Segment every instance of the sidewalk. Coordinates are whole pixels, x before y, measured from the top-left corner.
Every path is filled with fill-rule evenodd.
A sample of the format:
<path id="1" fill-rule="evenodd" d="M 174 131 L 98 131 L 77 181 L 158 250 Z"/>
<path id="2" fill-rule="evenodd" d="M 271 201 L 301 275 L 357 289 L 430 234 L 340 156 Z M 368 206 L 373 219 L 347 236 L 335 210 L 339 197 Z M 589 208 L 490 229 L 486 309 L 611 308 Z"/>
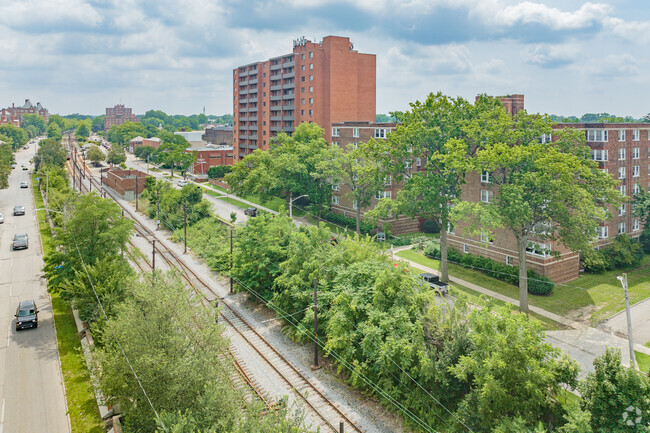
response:
<path id="1" fill-rule="evenodd" d="M 629 357 L 628 340 L 619 337 L 606 332 L 569 319 L 535 306 L 529 306 L 530 311 L 573 329 L 568 331 L 547 331 L 547 337 L 555 341 L 554 345 L 568 352 L 568 346 L 576 347 L 580 352 L 598 356 L 604 352 L 604 346 L 620 347 L 624 360 L 629 363 Z M 464 280 L 449 275 L 450 281 L 490 297 L 519 307 L 519 301 Z M 436 275 L 440 275 L 439 271 L 433 269 L 403 258 L 398 257 L 413 267 Z M 634 349 L 638 352 L 650 355 L 650 348 L 636 343 Z M 394 248 L 395 253 L 404 250 L 409 250 L 411 246 Z M 592 365 L 585 365 L 587 371 Z M 589 347 L 584 347 L 584 343 L 588 343 Z"/>

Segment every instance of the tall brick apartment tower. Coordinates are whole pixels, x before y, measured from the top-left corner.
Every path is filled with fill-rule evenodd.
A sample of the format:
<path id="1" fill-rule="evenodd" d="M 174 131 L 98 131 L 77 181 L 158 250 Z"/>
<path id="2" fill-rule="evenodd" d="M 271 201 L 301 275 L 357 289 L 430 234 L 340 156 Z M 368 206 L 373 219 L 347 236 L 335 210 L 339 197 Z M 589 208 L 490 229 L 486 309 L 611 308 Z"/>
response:
<path id="1" fill-rule="evenodd" d="M 303 122 L 315 122 L 325 130 L 325 139 L 331 142 L 331 123 L 346 121 L 359 121 L 374 122 L 376 117 L 376 55 L 356 52 L 348 37 L 327 36 L 318 44 L 302 38 L 294 40 L 292 53 L 238 67 L 233 70 L 233 142 L 236 158 L 240 159 L 257 148 L 268 149 L 271 140 L 280 130 L 290 134 L 295 130 L 295 126 Z"/>

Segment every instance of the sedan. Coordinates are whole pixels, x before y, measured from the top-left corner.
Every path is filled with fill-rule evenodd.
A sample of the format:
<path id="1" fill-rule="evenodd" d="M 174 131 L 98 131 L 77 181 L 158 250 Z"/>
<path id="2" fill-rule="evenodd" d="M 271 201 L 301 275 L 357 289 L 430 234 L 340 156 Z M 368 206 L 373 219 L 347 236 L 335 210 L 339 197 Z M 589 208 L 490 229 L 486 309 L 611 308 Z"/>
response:
<path id="1" fill-rule="evenodd" d="M 29 186 L 28 182 L 24 181 L 23 180 L 20 184 L 20 188 L 28 188 Z"/>
<path id="2" fill-rule="evenodd" d="M 32 300 L 27 301 L 23 301 L 19 303 L 15 316 L 16 318 L 16 330 L 24 329 L 25 328 L 30 327 L 34 328 L 38 327 L 38 315 L 39 311 L 36 306 L 35 302 Z"/>
<path id="3" fill-rule="evenodd" d="M 0 213 L 0 224 L 4 223 L 4 218 L 3 214 Z"/>
<path id="4" fill-rule="evenodd" d="M 28 235 L 26 234 L 17 234 L 14 236 L 13 243 L 13 250 L 22 249 L 27 249 L 28 247 Z"/>
<path id="5" fill-rule="evenodd" d="M 26 165 L 22 165 L 22 170 L 28 170 L 28 167 Z"/>
<path id="6" fill-rule="evenodd" d="M 25 207 L 22 205 L 17 205 L 14 207 L 13 214 L 14 216 L 21 215 L 25 215 Z"/>

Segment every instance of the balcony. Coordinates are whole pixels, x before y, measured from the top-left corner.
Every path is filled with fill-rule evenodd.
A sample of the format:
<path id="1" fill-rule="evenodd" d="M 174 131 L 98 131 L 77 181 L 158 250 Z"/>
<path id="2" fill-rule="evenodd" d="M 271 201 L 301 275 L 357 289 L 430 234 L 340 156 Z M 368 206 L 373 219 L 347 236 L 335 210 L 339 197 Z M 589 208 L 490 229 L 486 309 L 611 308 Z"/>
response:
<path id="1" fill-rule="evenodd" d="M 247 90 L 243 90 L 239 92 L 239 95 L 242 96 L 248 94 L 248 91 Z"/>
<path id="2" fill-rule="evenodd" d="M 255 68 L 253 69 L 249 71 L 248 70 L 248 75 L 250 76 L 257 75 L 257 68 Z"/>
<path id="3" fill-rule="evenodd" d="M 248 92 L 250 94 L 257 94 L 257 88 L 252 88 L 254 89 L 249 89 Z"/>
<path id="4" fill-rule="evenodd" d="M 270 101 L 279 101 L 283 98 L 280 96 L 271 96 L 270 99 Z"/>
<path id="5" fill-rule="evenodd" d="M 247 120 L 251 122 L 256 122 L 257 120 L 257 116 L 251 116 L 244 120 Z"/>
<path id="6" fill-rule="evenodd" d="M 277 64 L 276 65 L 272 65 L 270 66 L 270 70 L 273 71 L 281 69 L 281 66 L 283 65 Z"/>
<path id="7" fill-rule="evenodd" d="M 247 100 L 248 103 L 257 103 L 258 99 L 257 97 L 252 97 Z"/>
<path id="8" fill-rule="evenodd" d="M 250 107 L 249 109 L 248 107 L 248 112 L 255 113 L 257 113 L 258 110 L 257 107 Z"/>
<path id="9" fill-rule="evenodd" d="M 294 89 L 295 85 L 294 83 L 287 83 L 282 85 L 282 89 Z"/>
<path id="10" fill-rule="evenodd" d="M 257 135 L 258 134 L 251 134 L 253 135 L 249 135 L 248 138 L 252 140 L 256 140 L 258 138 Z"/>
<path id="11" fill-rule="evenodd" d="M 240 72 L 238 76 L 240 77 L 238 78 L 242 78 L 247 76 L 249 74 L 246 72 Z"/>
<path id="12" fill-rule="evenodd" d="M 294 132 L 295 130 L 296 129 L 292 126 L 290 127 L 283 127 L 282 129 L 286 132 Z"/>
<path id="13" fill-rule="evenodd" d="M 239 138 L 242 139 L 248 139 L 248 136 L 246 135 L 241 134 L 240 136 L 239 134 Z"/>
<path id="14" fill-rule="evenodd" d="M 279 84 L 275 85 L 269 87 L 270 91 L 277 91 L 282 89 L 282 86 Z"/>
<path id="15" fill-rule="evenodd" d="M 246 155 L 246 153 L 244 152 L 240 152 L 239 155 L 239 157 L 244 158 Z"/>
<path id="16" fill-rule="evenodd" d="M 248 109 L 246 108 L 240 108 L 239 111 L 241 113 L 247 113 L 248 111 Z"/>
<path id="17" fill-rule="evenodd" d="M 245 98 L 241 98 L 238 102 L 240 103 L 238 104 L 245 104 L 249 101 Z"/>
<path id="18" fill-rule="evenodd" d="M 283 108 L 279 105 L 275 105 L 277 106 L 272 106 L 270 107 L 270 111 L 279 111 Z"/>
<path id="19" fill-rule="evenodd" d="M 252 85 L 257 84 L 258 80 L 256 78 L 248 80 L 248 84 Z"/>
<path id="20" fill-rule="evenodd" d="M 270 121 L 282 121 L 281 116 L 270 116 Z"/>
<path id="21" fill-rule="evenodd" d="M 279 81 L 281 79 L 281 75 L 279 74 L 275 74 L 277 75 L 272 75 L 268 78 L 272 81 Z"/>
<path id="22" fill-rule="evenodd" d="M 282 128 L 281 127 L 273 126 L 271 128 L 270 126 L 270 131 L 274 132 L 278 132 L 282 130 Z"/>
<path id="23" fill-rule="evenodd" d="M 284 111 L 290 111 L 294 110 L 294 105 L 292 104 L 287 104 L 282 107 Z"/>
<path id="24" fill-rule="evenodd" d="M 295 95 L 292 93 L 290 94 L 286 94 L 282 96 L 282 99 L 285 100 L 293 100 Z"/>
<path id="25" fill-rule="evenodd" d="M 286 69 L 289 68 L 296 66 L 294 61 L 290 61 L 288 62 L 283 63 L 282 67 Z"/>
<path id="26" fill-rule="evenodd" d="M 292 121 L 294 120 L 294 116 L 292 115 L 284 115 L 286 116 L 282 116 L 282 120 L 285 121 Z"/>
<path id="27" fill-rule="evenodd" d="M 238 81 L 240 82 L 238 83 L 240 87 L 242 87 L 248 85 L 248 81 L 246 80 L 240 80 L 242 81 Z"/>
<path id="28" fill-rule="evenodd" d="M 295 77 L 295 73 L 293 72 L 288 72 L 290 73 L 285 73 L 283 74 L 283 78 L 287 79 L 288 78 L 293 78 Z"/>
<path id="29" fill-rule="evenodd" d="M 248 129 L 250 131 L 257 131 L 258 129 L 259 128 L 255 125 L 253 126 L 249 126 Z"/>

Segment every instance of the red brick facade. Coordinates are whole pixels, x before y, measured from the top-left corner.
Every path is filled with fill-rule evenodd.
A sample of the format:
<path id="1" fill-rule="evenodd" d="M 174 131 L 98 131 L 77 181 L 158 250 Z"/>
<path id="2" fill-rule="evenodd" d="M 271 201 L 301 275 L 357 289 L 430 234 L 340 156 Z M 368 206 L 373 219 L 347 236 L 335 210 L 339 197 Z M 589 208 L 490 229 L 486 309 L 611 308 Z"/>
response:
<path id="1" fill-rule="evenodd" d="M 134 200 L 137 191 L 138 198 L 142 193 L 145 187 L 146 173 L 136 170 L 130 170 L 112 169 L 107 171 L 102 179 L 102 183 L 106 186 L 111 188 L 119 194 L 124 200 Z"/>
<path id="2" fill-rule="evenodd" d="M 15 126 L 20 127 L 22 120 L 22 116 L 26 114 L 35 114 L 40 116 L 44 119 L 46 123 L 49 121 L 49 111 L 43 107 L 39 101 L 35 106 L 27 98 L 23 106 L 17 107 L 13 104 L 9 107 L 0 111 L 0 124 L 11 124 Z"/>
<path id="3" fill-rule="evenodd" d="M 109 130 L 111 126 L 120 125 L 128 121 L 134 122 L 138 122 L 141 120 L 132 113 L 132 108 L 127 108 L 122 104 L 118 104 L 111 108 L 106 108 L 106 112 L 104 122 L 104 130 L 107 131 Z"/>
<path id="4" fill-rule="evenodd" d="M 201 178 L 205 178 L 210 167 L 225 165 L 234 165 L 233 147 L 228 146 L 222 147 L 207 147 L 199 149 L 186 149 L 187 153 L 197 152 L 197 159 L 189 171 L 193 175 Z"/>
<path id="5" fill-rule="evenodd" d="M 330 125 L 335 122 L 348 121 L 374 121 L 376 116 L 376 55 L 358 53 L 354 50 L 349 38 L 328 36 L 320 43 L 314 43 L 303 38 L 295 41 L 293 53 L 239 67 L 233 70 L 233 144 L 235 148 L 235 158 L 240 159 L 257 148 L 268 149 L 271 140 L 280 130 L 291 134 L 297 125 L 303 122 L 314 122 L 325 129 L 325 139 L 330 142 Z"/>

